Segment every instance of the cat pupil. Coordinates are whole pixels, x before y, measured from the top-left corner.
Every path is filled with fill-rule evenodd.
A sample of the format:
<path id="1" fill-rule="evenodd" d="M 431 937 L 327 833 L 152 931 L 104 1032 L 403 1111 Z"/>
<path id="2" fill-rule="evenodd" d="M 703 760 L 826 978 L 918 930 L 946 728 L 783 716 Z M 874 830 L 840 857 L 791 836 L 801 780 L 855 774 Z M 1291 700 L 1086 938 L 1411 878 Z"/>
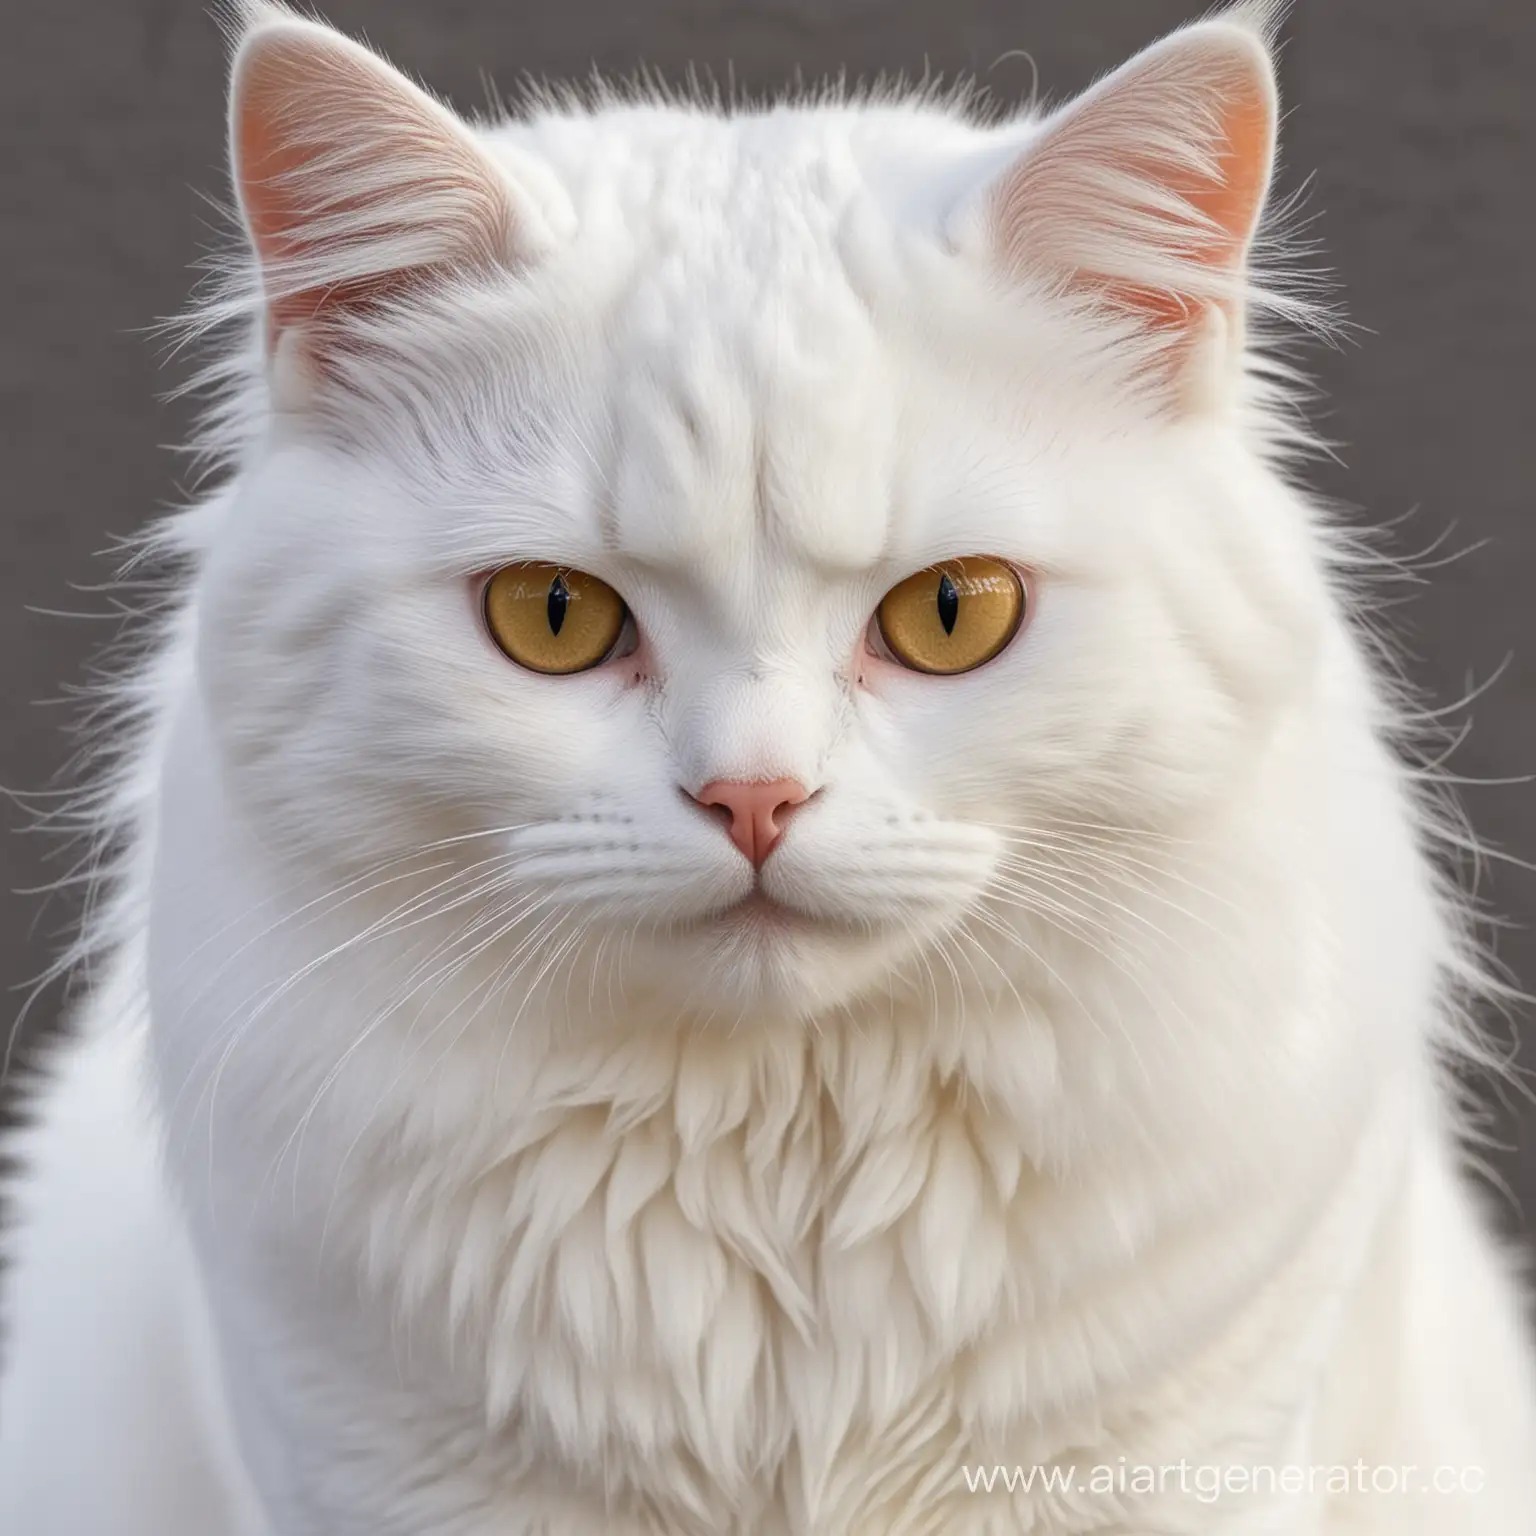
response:
<path id="1" fill-rule="evenodd" d="M 959 595 L 949 575 L 945 572 L 941 577 L 937 594 L 937 603 L 940 620 L 947 635 L 952 634 L 958 617 Z"/>
<path id="2" fill-rule="evenodd" d="M 547 603 L 547 615 L 551 633 L 557 636 L 563 625 L 569 598 L 569 591 L 562 576 L 557 575 L 549 588 Z"/>

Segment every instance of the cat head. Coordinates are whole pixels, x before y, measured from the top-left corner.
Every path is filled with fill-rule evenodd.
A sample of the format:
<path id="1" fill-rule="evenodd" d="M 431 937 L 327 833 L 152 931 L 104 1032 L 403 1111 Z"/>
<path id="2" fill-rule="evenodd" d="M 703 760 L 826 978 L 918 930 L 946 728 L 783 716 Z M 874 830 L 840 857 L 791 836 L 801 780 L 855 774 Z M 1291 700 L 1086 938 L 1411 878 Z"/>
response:
<path id="1" fill-rule="evenodd" d="M 275 859 L 320 866 L 337 883 L 418 858 L 439 875 L 444 921 L 466 924 L 508 968 L 567 969 L 603 950 L 630 987 L 672 1014 L 818 1014 L 925 970 L 962 934 L 1004 975 L 1029 957 L 1036 927 L 1071 923 L 1072 898 L 1035 871 L 1220 810 L 1311 678 L 1323 603 L 1307 521 L 1265 459 L 1274 424 L 1247 332 L 1265 294 L 1251 257 L 1272 174 L 1277 104 L 1269 46 L 1252 10 L 1182 29 L 1050 115 L 981 125 L 946 104 L 895 100 L 740 108 L 600 100 L 473 127 L 360 46 L 315 23 L 259 9 L 238 44 L 230 137 L 256 327 L 238 413 L 251 425 L 208 542 L 197 606 L 199 684 L 228 785 Z"/>

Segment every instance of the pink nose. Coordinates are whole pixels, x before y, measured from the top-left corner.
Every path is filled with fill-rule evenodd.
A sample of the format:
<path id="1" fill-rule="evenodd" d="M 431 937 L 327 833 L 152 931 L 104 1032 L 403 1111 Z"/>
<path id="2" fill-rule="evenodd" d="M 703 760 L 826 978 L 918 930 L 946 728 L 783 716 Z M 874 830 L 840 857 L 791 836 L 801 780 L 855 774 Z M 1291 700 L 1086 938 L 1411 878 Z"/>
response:
<path id="1" fill-rule="evenodd" d="M 782 778 L 768 782 L 718 779 L 704 786 L 694 797 L 703 807 L 719 806 L 729 813 L 731 839 L 753 865 L 760 868 L 783 833 L 775 818 L 786 818 L 789 812 L 809 798 L 809 793 L 796 779 Z"/>

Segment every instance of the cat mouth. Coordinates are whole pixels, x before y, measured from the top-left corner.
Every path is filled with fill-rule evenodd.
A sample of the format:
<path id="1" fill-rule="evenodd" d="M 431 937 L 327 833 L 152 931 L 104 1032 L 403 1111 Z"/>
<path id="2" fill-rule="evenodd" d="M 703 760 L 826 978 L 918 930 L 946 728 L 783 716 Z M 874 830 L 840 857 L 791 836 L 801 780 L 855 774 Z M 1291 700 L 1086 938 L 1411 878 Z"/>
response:
<path id="1" fill-rule="evenodd" d="M 815 924 L 817 920 L 805 913 L 767 895 L 761 889 L 754 889 L 750 894 L 711 915 L 710 922 L 772 931 L 796 929 Z"/>
<path id="2" fill-rule="evenodd" d="M 781 936 L 854 932 L 856 925 L 827 916 L 816 914 L 768 895 L 758 887 L 744 897 L 702 918 L 702 925 L 715 929 L 762 936 Z"/>

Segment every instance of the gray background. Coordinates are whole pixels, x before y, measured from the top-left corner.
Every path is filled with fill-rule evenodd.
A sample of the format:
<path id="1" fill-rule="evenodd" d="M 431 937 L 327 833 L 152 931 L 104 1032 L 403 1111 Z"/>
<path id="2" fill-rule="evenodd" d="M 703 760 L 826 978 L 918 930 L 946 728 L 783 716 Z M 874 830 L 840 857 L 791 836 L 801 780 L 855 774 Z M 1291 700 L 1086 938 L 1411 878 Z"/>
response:
<path id="1" fill-rule="evenodd" d="M 1536 107 L 1536 8 L 1521 0 L 1298 0 L 1284 56 L 1287 181 L 1316 173 L 1310 203 L 1325 259 L 1341 276 L 1360 335 L 1348 349 L 1309 358 L 1328 395 L 1317 420 L 1340 454 L 1313 478 L 1356 517 L 1396 527 L 1396 550 L 1469 551 L 1404 591 L 1392 619 L 1411 651 L 1410 670 L 1435 704 L 1451 704 L 1513 656 L 1499 681 L 1470 710 L 1476 722 L 1449 767 L 1470 779 L 1507 778 L 1536 771 L 1536 656 L 1528 604 L 1536 572 L 1529 375 L 1536 324 Z M 179 307 L 213 222 L 196 192 L 222 194 L 222 46 L 198 0 L 6 0 L 6 48 L 0 55 L 0 497 L 0 786 L 43 789 L 66 760 L 68 705 L 52 705 L 112 628 L 105 594 L 108 542 L 176 499 L 186 408 L 159 399 L 184 373 L 163 360 L 144 328 Z M 1004 97 L 1028 92 L 1034 65 L 1045 92 L 1059 98 L 1203 6 L 1181 0 L 343 0 L 324 9 L 467 109 L 483 106 L 491 80 L 509 88 L 522 71 L 571 75 L 651 63 L 675 79 L 691 61 L 757 89 L 833 69 L 977 71 Z M 16 893 L 64 872 L 13 804 L 0 837 L 0 981 L 21 988 L 54 954 L 72 902 Z M 1527 1216 L 1536 1218 L 1536 1112 L 1508 1089 L 1491 1122 L 1494 1165 Z M 1536 797 L 1527 785 L 1469 787 L 1464 794 L 1478 832 L 1517 858 L 1536 859 Z M 1527 985 L 1536 984 L 1536 874 L 1496 867 L 1484 892 L 1511 922 L 1498 952 Z M 57 987 L 40 997 L 23 1032 L 30 1037 L 59 1013 Z M 10 992 L 0 1014 L 1 1040 L 25 993 Z"/>

